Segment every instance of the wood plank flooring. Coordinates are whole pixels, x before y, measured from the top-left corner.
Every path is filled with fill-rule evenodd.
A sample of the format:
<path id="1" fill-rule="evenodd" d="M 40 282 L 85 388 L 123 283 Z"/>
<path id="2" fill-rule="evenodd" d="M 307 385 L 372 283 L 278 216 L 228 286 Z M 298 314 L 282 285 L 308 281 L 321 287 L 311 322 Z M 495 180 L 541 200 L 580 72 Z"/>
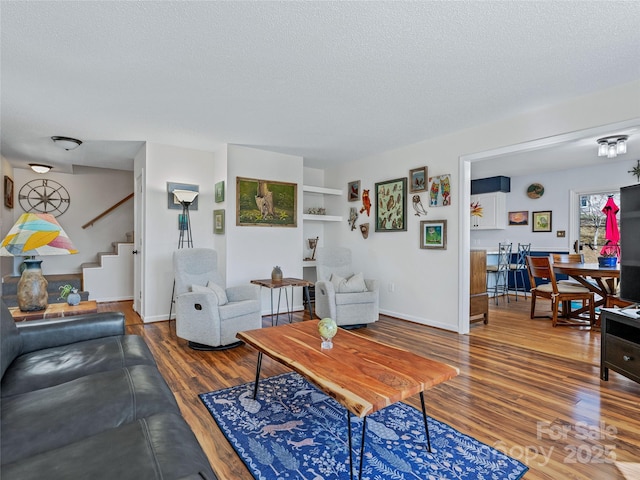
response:
<path id="1" fill-rule="evenodd" d="M 640 385 L 610 371 L 609 382 L 599 380 L 600 333 L 579 327 L 552 327 L 549 319 L 529 319 L 530 299 L 517 301 L 512 297 L 508 306 L 502 299 L 497 307 L 491 301 L 489 325 L 473 324 L 469 335 L 460 335 L 384 316 L 376 323 L 356 332 L 364 336 L 457 366 L 460 370 L 459 376 L 428 391 L 425 396 L 429 415 L 520 460 L 530 467 L 525 479 L 562 479 L 607 480 L 640 478 Z M 249 382 L 254 379 L 257 353 L 247 345 L 221 352 L 200 352 L 189 349 L 184 340 L 176 338 L 174 322 L 161 322 L 144 325 L 131 307 L 131 302 L 99 303 L 99 311 L 120 310 L 126 313 L 128 332 L 142 335 L 149 345 L 186 418 L 204 449 L 220 479 L 252 479 L 245 466 L 230 446 L 197 396 L 201 393 Z M 286 368 L 265 357 L 262 366 L 262 376 L 269 376 L 287 372 Z M 297 312 L 293 321 L 307 319 L 309 313 Z M 419 397 L 407 401 L 419 409 Z M 265 317 L 264 326 L 270 325 L 270 319 Z"/>

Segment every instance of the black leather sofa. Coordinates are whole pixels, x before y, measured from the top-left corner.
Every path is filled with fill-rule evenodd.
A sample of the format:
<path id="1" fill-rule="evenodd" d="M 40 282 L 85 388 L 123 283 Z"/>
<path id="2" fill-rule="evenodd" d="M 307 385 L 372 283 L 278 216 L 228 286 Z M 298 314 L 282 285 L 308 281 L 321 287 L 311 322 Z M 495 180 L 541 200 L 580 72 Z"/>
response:
<path id="1" fill-rule="evenodd" d="M 141 336 L 125 335 L 124 316 L 120 313 L 102 313 L 57 319 L 15 323 L 7 307 L 2 302 L 1 317 L 0 450 L 0 477 L 4 480 L 22 480 L 41 479 L 56 480 L 93 479 L 125 480 L 162 479 L 217 479 L 209 463 L 192 431 L 182 417 L 174 397 L 156 366 L 155 360 Z"/>

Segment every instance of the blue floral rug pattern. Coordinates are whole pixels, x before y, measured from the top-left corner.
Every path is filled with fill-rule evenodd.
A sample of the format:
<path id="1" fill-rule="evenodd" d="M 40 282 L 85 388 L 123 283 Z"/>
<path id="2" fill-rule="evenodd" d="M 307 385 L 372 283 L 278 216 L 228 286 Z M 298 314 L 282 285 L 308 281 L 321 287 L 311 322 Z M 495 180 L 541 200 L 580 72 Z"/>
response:
<path id="1" fill-rule="evenodd" d="M 287 373 L 282 375 L 261 380 L 257 400 L 252 400 L 254 382 L 235 387 L 199 395 L 226 437 L 256 479 L 263 480 L 324 480 L 349 478 L 348 436 L 346 410 L 333 399 L 321 392 L 296 373 Z M 411 479 L 447 479 L 500 480 L 521 478 L 528 469 L 525 465 L 437 420 L 428 418 L 432 452 L 428 452 L 422 412 L 404 403 L 397 403 L 369 416 L 367 422 L 362 480 Z M 362 419 L 352 416 L 353 473 L 356 479 L 359 465 Z"/>

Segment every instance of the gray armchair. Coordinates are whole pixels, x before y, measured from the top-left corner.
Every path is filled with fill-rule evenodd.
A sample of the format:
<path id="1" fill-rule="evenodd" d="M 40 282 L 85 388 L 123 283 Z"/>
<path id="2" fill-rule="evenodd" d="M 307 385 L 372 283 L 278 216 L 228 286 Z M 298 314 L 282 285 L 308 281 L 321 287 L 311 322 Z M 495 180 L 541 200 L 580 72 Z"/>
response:
<path id="1" fill-rule="evenodd" d="M 317 249 L 317 260 L 316 264 L 317 280 L 315 287 L 315 311 L 317 316 L 321 318 L 329 317 L 335 320 L 337 325 L 346 328 L 354 328 L 361 327 L 378 320 L 379 312 L 379 284 L 378 280 L 363 279 L 361 273 L 355 272 L 352 266 L 351 253 L 349 249 L 341 247 L 326 247 Z"/>
<path id="2" fill-rule="evenodd" d="M 217 252 L 211 249 L 201 248 L 186 248 L 175 251 L 173 257 L 176 303 L 176 335 L 189 341 L 189 347 L 200 350 L 216 350 L 234 347 L 242 343 L 236 340 L 236 334 L 241 331 L 262 328 L 261 305 L 258 286 L 248 285 L 225 288 L 217 268 Z"/>

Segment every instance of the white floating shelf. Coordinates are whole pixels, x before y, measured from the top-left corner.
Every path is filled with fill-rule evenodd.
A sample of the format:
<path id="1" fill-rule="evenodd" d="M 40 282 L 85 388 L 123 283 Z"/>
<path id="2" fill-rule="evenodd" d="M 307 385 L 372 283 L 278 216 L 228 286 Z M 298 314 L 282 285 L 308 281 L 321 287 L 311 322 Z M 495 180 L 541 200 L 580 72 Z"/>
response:
<path id="1" fill-rule="evenodd" d="M 343 220 L 343 216 L 321 215 L 303 214 L 303 220 L 310 221 L 314 221 L 335 222 L 340 222 Z"/>
<path id="2" fill-rule="evenodd" d="M 342 190 L 322 187 L 317 186 L 303 185 L 303 191 L 305 192 L 322 194 L 331 195 L 342 195 Z"/>

